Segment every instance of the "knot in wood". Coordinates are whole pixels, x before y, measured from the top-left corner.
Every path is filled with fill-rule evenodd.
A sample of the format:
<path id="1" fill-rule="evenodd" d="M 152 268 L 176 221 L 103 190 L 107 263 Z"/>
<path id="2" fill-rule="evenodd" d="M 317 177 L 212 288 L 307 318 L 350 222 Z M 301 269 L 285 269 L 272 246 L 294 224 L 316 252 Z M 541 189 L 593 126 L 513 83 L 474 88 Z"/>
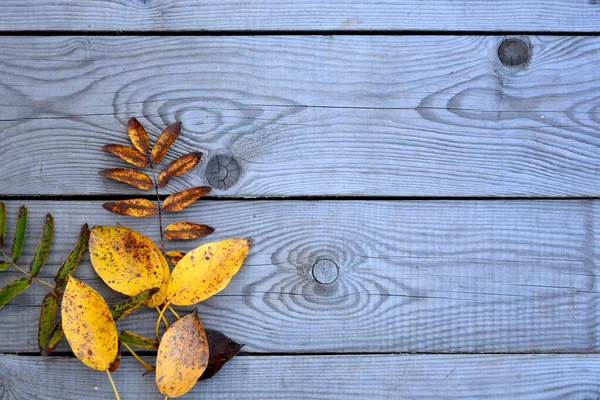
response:
<path id="1" fill-rule="evenodd" d="M 237 183 L 239 179 L 241 170 L 239 165 L 235 158 L 227 154 L 221 154 L 214 154 L 208 161 L 205 173 L 207 180 L 212 187 L 221 190 L 227 190 Z"/>
<path id="2" fill-rule="evenodd" d="M 528 61 L 529 57 L 529 46 L 522 40 L 513 38 L 505 40 L 500 46 L 498 50 L 498 55 L 502 63 L 507 66 L 517 66 L 522 64 Z"/>
<path id="3" fill-rule="evenodd" d="M 337 265 L 334 261 L 327 259 L 323 259 L 318 261 L 313 265 L 312 269 L 312 273 L 313 277 L 317 283 L 325 285 L 330 285 L 334 283 L 338 278 L 339 274 L 339 269 Z"/>

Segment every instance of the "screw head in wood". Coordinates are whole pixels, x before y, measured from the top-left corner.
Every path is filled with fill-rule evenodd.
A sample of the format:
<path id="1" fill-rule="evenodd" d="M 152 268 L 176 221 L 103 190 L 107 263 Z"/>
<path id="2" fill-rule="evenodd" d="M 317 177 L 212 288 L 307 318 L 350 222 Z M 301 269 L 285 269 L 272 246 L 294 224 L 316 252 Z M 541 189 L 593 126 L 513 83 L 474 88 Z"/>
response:
<path id="1" fill-rule="evenodd" d="M 512 38 L 507 40 L 503 41 L 498 50 L 498 55 L 502 63 L 507 66 L 517 66 L 522 64 L 528 61 L 529 57 L 530 50 L 528 45 L 524 41 L 517 39 Z"/>
<path id="2" fill-rule="evenodd" d="M 212 155 L 207 164 L 205 174 L 207 180 L 212 187 L 221 190 L 227 190 L 236 184 L 239 179 L 241 170 L 237 160 L 231 155 L 221 152 Z"/>
<path id="3" fill-rule="evenodd" d="M 318 261 L 313 265 L 312 269 L 312 273 L 313 277 L 317 283 L 325 285 L 331 285 L 338 279 L 339 275 L 339 268 L 335 262 L 331 260 L 327 259 L 323 259 Z"/>

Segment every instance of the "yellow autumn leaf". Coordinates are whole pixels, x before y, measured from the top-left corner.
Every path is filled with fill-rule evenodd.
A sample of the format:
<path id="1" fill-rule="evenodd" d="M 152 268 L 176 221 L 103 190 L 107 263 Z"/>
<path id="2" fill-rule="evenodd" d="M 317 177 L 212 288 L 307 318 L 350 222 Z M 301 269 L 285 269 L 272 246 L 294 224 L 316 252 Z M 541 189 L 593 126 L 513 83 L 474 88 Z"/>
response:
<path id="1" fill-rule="evenodd" d="M 107 370 L 116 359 L 118 351 L 118 336 L 115 324 L 110 311 L 103 298 L 91 287 L 73 277 L 69 277 L 61 305 L 62 325 L 66 338 L 74 353 L 85 365 L 97 370 Z"/>
<path id="2" fill-rule="evenodd" d="M 172 398 L 180 396 L 192 389 L 207 367 L 209 360 L 209 347 L 205 331 L 199 318 L 196 309 L 173 324 L 163 336 L 158 349 L 156 367 L 156 384 L 162 394 Z"/>
<path id="3" fill-rule="evenodd" d="M 182 306 L 192 305 L 202 301 L 221 291 L 227 286 L 231 279 L 239 270 L 254 239 L 232 238 L 226 240 L 205 244 L 187 253 L 177 264 L 172 273 L 168 288 L 167 298 L 171 304 Z"/>
<path id="4" fill-rule="evenodd" d="M 129 296 L 134 296 L 145 290 L 156 288 L 162 289 L 152 297 L 147 304 L 152 307 L 164 303 L 169 277 L 169 269 L 166 259 L 158 247 L 148 238 L 132 230 L 123 227 L 101 226 L 94 226 L 90 232 L 89 245 L 90 259 L 95 271 L 100 277 L 111 289 Z"/>

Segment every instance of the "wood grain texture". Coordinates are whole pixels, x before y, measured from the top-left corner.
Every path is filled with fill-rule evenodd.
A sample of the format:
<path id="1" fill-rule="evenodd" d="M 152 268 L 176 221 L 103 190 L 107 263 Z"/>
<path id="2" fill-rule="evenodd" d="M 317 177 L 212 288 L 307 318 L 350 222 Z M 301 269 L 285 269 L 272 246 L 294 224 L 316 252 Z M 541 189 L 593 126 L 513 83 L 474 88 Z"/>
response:
<path id="1" fill-rule="evenodd" d="M 207 328 L 219 329 L 238 342 L 247 344 L 243 351 L 255 353 L 290 352 L 310 353 L 335 352 L 600 352 L 597 283 L 600 242 L 600 209 L 596 201 L 202 201 L 180 213 L 166 216 L 166 223 L 179 219 L 208 223 L 217 229 L 207 240 L 254 236 L 256 240 L 244 266 L 224 291 L 199 305 L 199 315 Z M 157 219 L 139 219 L 115 216 L 103 210 L 98 201 L 29 201 L 31 224 L 22 259 L 25 264 L 32 255 L 46 211 L 55 216 L 56 234 L 48 264 L 40 276 L 50 279 L 75 242 L 81 224 L 122 224 L 158 239 Z M 0 314 L 3 335 L 0 352 L 37 352 L 36 336 L 39 305 L 48 289 L 35 283 L 27 292 L 5 306 Z M 144 309 L 118 322 L 118 327 L 152 337 L 156 311 Z M 111 305 L 121 299 L 96 278 L 86 255 L 75 275 L 102 293 Z M 313 277 L 312 266 L 323 258 L 336 262 L 340 276 L 330 286 L 317 283 Z M 168 250 L 188 250 L 206 241 L 168 243 Z M 18 272 L 0 272 L 0 286 L 17 277 Z M 7 202 L 10 227 L 20 202 Z"/>
<path id="2" fill-rule="evenodd" d="M 356 31 L 396 30 L 427 31 L 506 31 L 597 32 L 600 28 L 600 4 L 594 0 L 505 0 L 499 1 L 471 0 L 463 2 L 448 0 L 429 1 L 407 0 L 392 0 L 373 2 L 354 0 L 335 1 L 331 0 L 274 0 L 266 2 L 260 0 L 207 2 L 198 0 L 108 0 L 82 3 L 74 0 L 3 0 L 0 4 L 0 30 L 119 31 L 263 31 L 267 30 L 294 31 L 300 30 L 321 31 L 333 30 Z"/>
<path id="3" fill-rule="evenodd" d="M 213 379 L 198 383 L 185 399 L 340 399 L 358 398 L 381 399 L 430 399 L 434 398 L 453 399 L 526 399 L 530 400 L 555 399 L 567 400 L 596 399 L 600 394 L 598 375 L 600 371 L 600 359 L 598 355 L 350 355 L 342 356 L 240 356 L 231 361 Z M 29 399 L 112 399 L 113 394 L 105 375 L 85 367 L 77 359 L 56 357 L 46 358 L 0 355 L 0 396 L 6 400 Z M 116 385 L 123 399 L 159 399 L 160 395 L 155 387 L 152 375 L 141 377 L 142 367 L 130 357 L 124 357 L 115 376 Z"/>
<path id="4" fill-rule="evenodd" d="M 5 37 L 0 44 L 0 96 L 4 99 L 0 111 L 0 157 L 3 161 L 0 193 L 7 195 L 30 194 L 78 194 L 137 193 L 135 188 L 97 176 L 99 169 L 126 165 L 99 147 L 110 142 L 126 144 L 125 123 L 132 114 L 145 124 L 153 140 L 170 122 L 183 121 L 183 134 L 170 153 L 167 162 L 190 151 L 203 151 L 203 164 L 187 176 L 173 179 L 172 190 L 208 183 L 203 172 L 212 155 L 230 152 L 241 170 L 239 180 L 228 190 L 215 190 L 212 195 L 249 197 L 305 195 L 408 196 L 600 196 L 600 141 L 600 37 L 530 37 L 533 57 L 525 68 L 504 67 L 496 54 L 503 37 L 375 36 L 260 36 L 250 37 Z"/>

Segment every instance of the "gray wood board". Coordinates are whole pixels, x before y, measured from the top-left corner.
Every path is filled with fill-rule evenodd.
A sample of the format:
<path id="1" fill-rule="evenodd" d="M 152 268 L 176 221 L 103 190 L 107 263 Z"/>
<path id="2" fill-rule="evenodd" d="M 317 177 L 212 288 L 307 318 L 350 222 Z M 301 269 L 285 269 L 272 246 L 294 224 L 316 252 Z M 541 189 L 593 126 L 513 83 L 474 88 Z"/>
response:
<path id="1" fill-rule="evenodd" d="M 221 330 L 246 346 L 243 350 L 254 353 L 391 352 L 599 352 L 598 291 L 597 287 L 600 209 L 597 201 L 562 200 L 553 201 L 202 201 L 178 214 L 167 214 L 166 222 L 188 220 L 209 224 L 217 229 L 211 239 L 254 236 L 256 241 L 244 266 L 224 291 L 199 305 L 199 314 L 207 327 Z M 91 225 L 119 223 L 158 239 L 157 218 L 141 219 L 118 217 L 103 210 L 98 201 L 28 201 L 31 224 L 22 262 L 26 268 L 35 247 L 46 211 L 55 215 L 56 235 L 51 254 L 42 276 L 49 281 L 75 242 L 79 228 L 85 221 Z M 5 306 L 0 313 L 3 336 L 0 346 L 2 352 L 36 352 L 38 307 L 48 288 L 36 283 L 29 290 Z M 157 312 L 145 308 L 119 322 L 119 327 L 153 337 Z M 75 274 L 101 292 L 111 304 L 122 298 L 96 278 L 87 257 Z M 312 266 L 323 258 L 336 262 L 340 277 L 331 285 L 318 284 L 313 277 Z M 189 250 L 203 241 L 168 244 L 168 249 Z M 18 272 L 0 272 L 0 286 L 20 276 Z M 10 231 L 20 201 L 9 201 Z"/>
<path id="2" fill-rule="evenodd" d="M 129 116 L 138 116 L 155 138 L 168 123 L 183 121 L 183 135 L 170 152 L 167 162 L 187 151 L 204 150 L 204 162 L 191 175 L 173 180 L 173 190 L 208 183 L 204 173 L 208 159 L 229 154 L 238 160 L 228 179 L 241 172 L 240 179 L 214 195 L 247 197 L 324 195 L 339 196 L 600 196 L 600 150 L 600 37 L 529 37 L 534 57 L 526 67 L 504 67 L 496 56 L 503 37 L 375 36 L 280 36 L 222 37 L 5 37 L 0 44 L 0 153 L 3 162 L 0 192 L 5 195 L 71 195 L 139 193 L 137 189 L 97 176 L 99 169 L 125 164 L 99 148 L 109 142 L 128 143 L 124 127 Z"/>
<path id="3" fill-rule="evenodd" d="M 459 31 L 596 32 L 600 30 L 600 4 L 595 0 L 507 0 L 499 1 L 473 0 L 462 2 L 447 0 L 429 1 L 407 0 L 392 0 L 373 2 L 354 0 L 337 1 L 329 0 L 296 1 L 286 0 L 274 0 L 267 2 L 256 0 L 243 1 L 229 0 L 210 2 L 195 0 L 138 0 L 134 1 L 116 0 L 83 3 L 75 0 L 3 0 L 0 4 L 0 30 L 21 31 L 198 31 L 325 31 L 329 30 L 360 31 L 390 30 L 395 31 Z"/>
<path id="4" fill-rule="evenodd" d="M 594 399 L 600 397 L 600 359 L 598 355 L 348 355 L 344 356 L 240 356 L 231 361 L 220 373 L 210 380 L 198 383 L 183 399 L 330 399 L 365 398 L 374 399 L 526 399 L 531 400 L 554 399 L 569 400 Z M 75 359 L 58 357 L 44 358 L 0 355 L 0 396 L 5 400 L 28 399 L 113 399 L 114 395 L 104 372 L 91 370 Z M 118 370 L 113 376 L 122 399 L 158 399 L 162 397 L 155 386 L 153 373 L 142 378 L 143 368 L 130 357 L 124 357 Z"/>

